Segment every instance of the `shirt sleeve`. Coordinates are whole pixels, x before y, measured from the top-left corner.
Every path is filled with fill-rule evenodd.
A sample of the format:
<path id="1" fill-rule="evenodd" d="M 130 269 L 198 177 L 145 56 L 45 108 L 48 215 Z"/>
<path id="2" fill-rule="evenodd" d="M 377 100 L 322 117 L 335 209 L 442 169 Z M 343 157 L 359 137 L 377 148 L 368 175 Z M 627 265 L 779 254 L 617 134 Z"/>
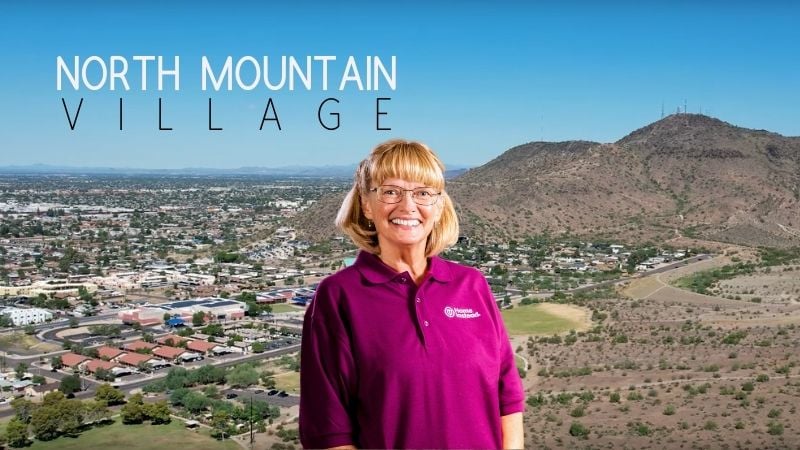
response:
<path id="1" fill-rule="evenodd" d="M 499 309 L 490 288 L 484 278 L 483 284 L 483 288 L 491 303 L 490 308 L 494 314 L 494 318 L 497 328 L 500 368 L 498 392 L 499 394 L 500 416 L 503 416 L 518 412 L 524 412 L 524 403 L 525 397 L 521 379 L 517 368 L 514 354 L 512 350 L 510 341 Z"/>
<path id="2" fill-rule="evenodd" d="M 302 336 L 300 378 L 301 388 L 299 422 L 299 437 L 304 448 L 326 448 L 356 443 L 353 437 L 354 428 L 351 414 L 355 400 L 355 367 L 348 332 L 339 309 L 341 298 L 340 289 L 328 280 L 323 280 L 319 287 L 312 303 L 305 315 Z"/>

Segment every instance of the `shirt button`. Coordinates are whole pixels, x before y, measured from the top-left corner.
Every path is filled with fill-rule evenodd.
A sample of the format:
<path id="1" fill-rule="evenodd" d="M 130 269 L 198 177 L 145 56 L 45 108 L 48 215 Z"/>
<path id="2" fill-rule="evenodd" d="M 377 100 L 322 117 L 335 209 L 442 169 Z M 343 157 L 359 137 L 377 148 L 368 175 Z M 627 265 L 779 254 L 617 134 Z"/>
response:
<path id="1" fill-rule="evenodd" d="M 421 298 L 416 298 L 416 303 L 421 303 L 422 299 L 421 301 Z"/>
<path id="2" fill-rule="evenodd" d="M 424 321 L 424 326 L 428 327 L 429 326 L 429 322 L 427 321 L 428 320 Z"/>
<path id="3" fill-rule="evenodd" d="M 406 281 L 407 280 L 403 277 L 402 277 L 398 280 L 402 283 L 405 283 Z"/>

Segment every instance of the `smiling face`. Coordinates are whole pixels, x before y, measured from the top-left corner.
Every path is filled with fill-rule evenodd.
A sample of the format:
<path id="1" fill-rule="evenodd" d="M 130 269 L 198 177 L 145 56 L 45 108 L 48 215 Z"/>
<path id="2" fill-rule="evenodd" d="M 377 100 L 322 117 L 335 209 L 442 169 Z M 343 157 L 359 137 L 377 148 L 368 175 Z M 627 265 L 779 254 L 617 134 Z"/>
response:
<path id="1" fill-rule="evenodd" d="M 433 229 L 435 222 L 440 219 L 442 211 L 441 201 L 429 206 L 415 204 L 410 192 L 404 192 L 400 202 L 393 204 L 384 203 L 378 200 L 378 193 L 370 192 L 362 196 L 362 207 L 365 217 L 373 222 L 378 238 L 379 246 L 382 254 L 389 252 L 400 252 L 408 250 L 420 251 L 424 254 L 427 239 Z M 408 190 L 424 187 L 431 187 L 419 182 L 412 182 L 398 178 L 386 178 L 380 185 L 392 185 Z M 379 185 L 375 185 L 370 187 L 376 189 Z"/>

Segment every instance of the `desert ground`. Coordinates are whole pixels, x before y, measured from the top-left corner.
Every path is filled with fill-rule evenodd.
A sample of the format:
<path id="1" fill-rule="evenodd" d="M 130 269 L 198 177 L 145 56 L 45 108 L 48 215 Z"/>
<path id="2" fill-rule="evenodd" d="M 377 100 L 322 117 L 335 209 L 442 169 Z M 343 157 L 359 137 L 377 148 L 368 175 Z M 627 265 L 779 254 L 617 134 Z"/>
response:
<path id="1" fill-rule="evenodd" d="M 529 400 L 525 416 L 527 448 L 800 448 L 800 428 L 797 424 L 800 401 L 800 300 L 800 278 L 797 265 L 777 268 L 718 282 L 713 296 L 694 293 L 672 286 L 675 281 L 690 274 L 750 257 L 737 252 L 735 256 L 723 255 L 662 274 L 639 278 L 619 286 L 612 298 L 584 301 L 578 310 L 591 312 L 591 327 L 561 334 L 558 338 L 548 335 L 513 338 L 518 353 L 527 359 L 529 367 L 524 380 Z"/>

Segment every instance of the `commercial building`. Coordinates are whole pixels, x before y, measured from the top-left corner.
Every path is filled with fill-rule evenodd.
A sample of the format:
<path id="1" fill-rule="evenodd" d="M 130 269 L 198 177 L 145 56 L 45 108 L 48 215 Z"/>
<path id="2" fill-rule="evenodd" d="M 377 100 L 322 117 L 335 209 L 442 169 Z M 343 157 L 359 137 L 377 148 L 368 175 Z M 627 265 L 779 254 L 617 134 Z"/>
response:
<path id="1" fill-rule="evenodd" d="M 39 308 L 25 308 L 7 307 L 0 310 L 0 313 L 9 317 L 15 326 L 19 326 L 42 323 L 53 319 L 53 314 L 47 310 Z"/>
<path id="2" fill-rule="evenodd" d="M 178 301 L 136 308 L 119 312 L 118 316 L 124 323 L 132 323 L 137 322 L 142 325 L 151 325 L 164 323 L 165 314 L 172 318 L 176 316 L 191 324 L 193 313 L 202 312 L 213 320 L 238 320 L 243 318 L 247 309 L 246 303 L 234 300 L 212 297 L 195 299 Z"/>
<path id="3" fill-rule="evenodd" d="M 0 286 L 0 297 L 6 296 L 11 297 L 19 296 L 28 297 L 35 297 L 41 294 L 48 296 L 64 297 L 67 296 L 78 296 L 79 288 L 84 287 L 90 294 L 98 290 L 97 285 L 91 283 L 81 282 L 71 282 L 67 280 L 55 279 L 35 282 L 29 285 L 21 286 Z"/>

